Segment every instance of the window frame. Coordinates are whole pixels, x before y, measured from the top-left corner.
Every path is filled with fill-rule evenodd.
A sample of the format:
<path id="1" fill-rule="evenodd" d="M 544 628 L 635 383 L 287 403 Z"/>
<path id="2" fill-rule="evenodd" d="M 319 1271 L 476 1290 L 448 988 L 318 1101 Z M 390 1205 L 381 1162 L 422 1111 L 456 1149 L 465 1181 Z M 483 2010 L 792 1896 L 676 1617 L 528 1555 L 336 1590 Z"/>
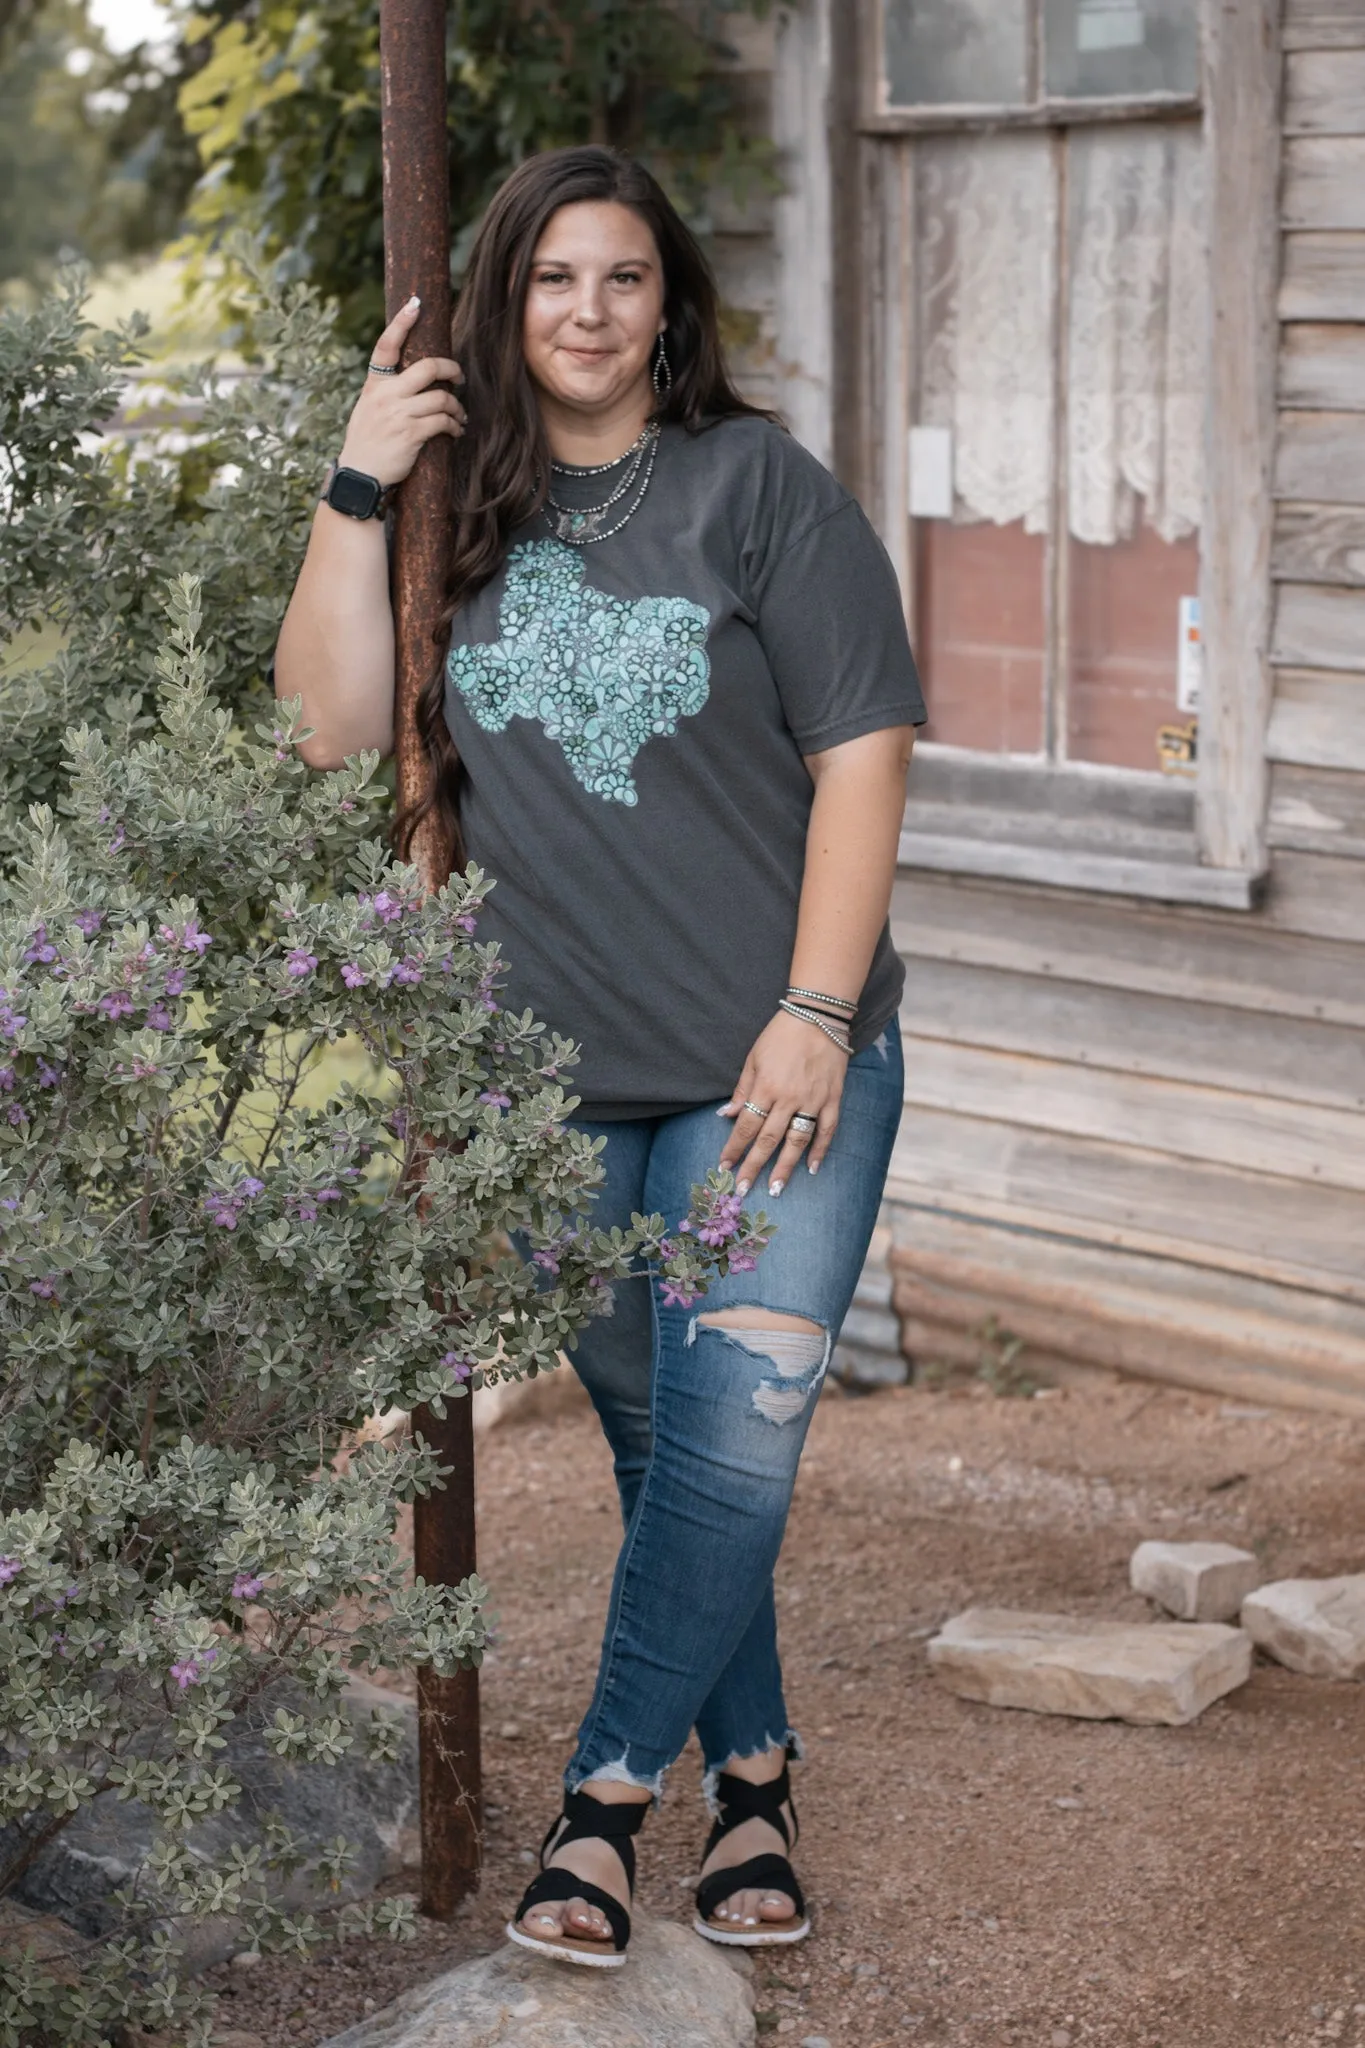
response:
<path id="1" fill-rule="evenodd" d="M 922 107 L 898 106 L 891 102 L 883 64 L 887 0 L 855 0 L 861 12 L 860 39 L 863 55 L 859 127 L 866 134 L 957 132 L 961 130 L 1066 126 L 1101 121 L 1144 119 L 1199 113 L 1202 103 L 1202 90 L 1078 97 L 1047 95 L 1043 79 L 1042 16 L 1045 0 L 1025 0 L 1029 97 L 1022 103 L 961 102 Z"/>
<path id="2" fill-rule="evenodd" d="M 908 448 L 912 392 L 913 153 L 916 137 L 939 133 L 1200 115 L 1208 161 L 1211 349 L 1220 371 L 1208 380 L 1204 425 L 1208 475 L 1200 537 L 1200 586 L 1204 664 L 1197 773 L 1191 781 L 1190 869 L 1174 896 L 1170 861 L 1155 864 L 1144 888 L 1139 863 L 1126 863 L 1122 893 L 1250 910 L 1259 901 L 1267 866 L 1268 771 L 1265 754 L 1272 682 L 1269 660 L 1271 471 L 1274 447 L 1277 326 L 1280 44 L 1278 0 L 1246 0 L 1232 9 L 1201 0 L 1201 89 L 1198 95 L 992 108 L 887 111 L 876 104 L 881 87 L 883 0 L 855 0 L 847 46 L 834 32 L 835 104 L 849 124 L 843 182 L 857 217 L 856 251 L 843 265 L 844 290 L 856 283 L 861 307 L 844 344 L 843 431 L 835 415 L 836 450 L 842 442 L 848 479 L 864 498 L 900 576 L 913 631 L 915 615 L 913 524 L 908 513 Z M 1111 770 L 1057 759 L 1055 721 L 1066 700 L 1052 680 L 1048 693 L 1050 724 L 1045 753 L 1035 756 L 980 755 L 983 845 L 959 871 L 1044 879 L 1034 854 L 1001 842 L 989 819 L 994 767 L 1038 777 L 1040 831 L 1053 794 L 1065 787 L 1095 816 L 1096 844 L 1104 842 L 1105 779 L 1150 786 L 1154 819 L 1169 806 L 1169 779 L 1158 772 Z M 1049 660 L 1065 659 L 1065 556 L 1054 517 L 1046 589 Z M 971 831 L 971 756 L 926 745 L 926 770 L 939 754 L 951 756 L 965 832 Z M 952 846 L 934 856 L 914 825 L 912 796 L 902 854 L 908 864 L 953 869 Z M 1081 862 L 1072 887 L 1117 886 L 1084 877 Z M 1056 843 L 1075 846 L 1074 822 Z"/>

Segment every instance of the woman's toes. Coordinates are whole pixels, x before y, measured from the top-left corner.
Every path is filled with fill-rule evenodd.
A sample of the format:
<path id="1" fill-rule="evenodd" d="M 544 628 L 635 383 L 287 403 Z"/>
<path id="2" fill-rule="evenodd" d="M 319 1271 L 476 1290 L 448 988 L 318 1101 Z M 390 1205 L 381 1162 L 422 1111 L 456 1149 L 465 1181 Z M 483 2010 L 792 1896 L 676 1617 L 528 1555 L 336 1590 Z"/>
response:
<path id="1" fill-rule="evenodd" d="M 545 1939 L 559 1935 L 562 1931 L 561 1917 L 559 1911 L 546 1907 L 535 1908 L 524 1918 L 522 1923 L 527 1932 L 537 1939 Z"/>
<path id="2" fill-rule="evenodd" d="M 597 1909 L 580 1900 L 571 1900 L 568 1906 L 566 1919 L 574 1933 L 590 1938 L 603 1939 L 608 1933 L 604 1915 Z"/>
<path id="3" fill-rule="evenodd" d="M 784 1921 L 794 1916 L 794 1902 L 784 1894 L 766 1893 L 761 1896 L 759 1907 L 762 1918 L 769 1921 Z"/>

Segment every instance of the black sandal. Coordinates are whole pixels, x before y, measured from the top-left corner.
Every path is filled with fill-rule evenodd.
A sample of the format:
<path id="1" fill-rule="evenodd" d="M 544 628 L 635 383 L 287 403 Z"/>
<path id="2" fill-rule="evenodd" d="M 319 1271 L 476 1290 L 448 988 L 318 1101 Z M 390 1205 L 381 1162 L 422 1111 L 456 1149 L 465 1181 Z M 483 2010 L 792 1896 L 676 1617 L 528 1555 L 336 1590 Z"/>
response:
<path id="1" fill-rule="evenodd" d="M 787 1856 L 770 1851 L 728 1868 L 719 1869 L 701 1880 L 697 1888 L 695 1931 L 717 1944 L 752 1948 L 796 1943 L 811 1932 L 804 1896 Z M 793 1806 L 793 1826 L 790 1833 L 782 1807 L 790 1802 L 789 1772 L 785 1763 L 780 1776 L 764 1784 L 754 1784 L 725 1772 L 719 1776 L 715 1789 L 720 1811 L 706 1843 L 703 1860 L 710 1856 L 719 1842 L 746 1820 L 761 1818 L 780 1833 L 789 1851 L 795 1847 L 799 1831 Z M 734 1893 L 750 1889 L 781 1892 L 793 1898 L 795 1911 L 786 1921 L 759 1921 L 751 1930 L 714 1918 L 717 1907 Z"/>
<path id="2" fill-rule="evenodd" d="M 506 1932 L 512 1942 L 571 1963 L 596 1968 L 620 1968 L 624 1963 L 631 1930 L 630 1912 L 602 1888 L 564 1868 L 545 1868 L 546 1855 L 575 1840 L 593 1838 L 609 1841 L 622 1863 L 632 1897 L 635 1879 L 635 1855 L 632 1837 L 641 1829 L 648 1809 L 648 1802 L 626 1801 L 605 1803 L 582 1791 L 566 1794 L 562 1811 L 547 1833 L 540 1850 L 541 1873 L 530 1883 Z M 535 1905 L 567 1901 L 579 1897 L 604 1915 L 611 1930 L 611 1941 L 563 1932 L 549 1938 L 538 1938 L 521 1930 L 520 1924 Z"/>

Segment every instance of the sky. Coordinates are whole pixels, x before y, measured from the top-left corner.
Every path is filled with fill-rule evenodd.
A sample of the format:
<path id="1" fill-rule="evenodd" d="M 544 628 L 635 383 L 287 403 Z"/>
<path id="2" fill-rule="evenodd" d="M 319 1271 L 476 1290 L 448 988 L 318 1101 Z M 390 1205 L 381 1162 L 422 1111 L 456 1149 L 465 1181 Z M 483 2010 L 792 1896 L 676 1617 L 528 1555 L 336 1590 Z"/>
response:
<path id="1" fill-rule="evenodd" d="M 170 9 L 158 0 L 91 0 L 90 14 L 103 31 L 110 46 L 118 51 L 129 48 L 141 41 L 155 40 L 166 32 L 171 18 Z"/>

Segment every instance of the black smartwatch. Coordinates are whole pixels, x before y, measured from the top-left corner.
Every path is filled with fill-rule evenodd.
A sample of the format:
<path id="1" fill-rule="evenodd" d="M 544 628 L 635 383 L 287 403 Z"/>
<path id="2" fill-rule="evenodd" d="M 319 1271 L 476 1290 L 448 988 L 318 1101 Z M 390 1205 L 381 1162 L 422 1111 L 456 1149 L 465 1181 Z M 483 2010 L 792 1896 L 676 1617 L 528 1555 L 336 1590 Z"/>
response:
<path id="1" fill-rule="evenodd" d="M 331 508 L 348 517 L 359 520 L 383 517 L 387 509 L 388 491 L 376 478 L 355 469 L 332 464 L 322 498 Z"/>

